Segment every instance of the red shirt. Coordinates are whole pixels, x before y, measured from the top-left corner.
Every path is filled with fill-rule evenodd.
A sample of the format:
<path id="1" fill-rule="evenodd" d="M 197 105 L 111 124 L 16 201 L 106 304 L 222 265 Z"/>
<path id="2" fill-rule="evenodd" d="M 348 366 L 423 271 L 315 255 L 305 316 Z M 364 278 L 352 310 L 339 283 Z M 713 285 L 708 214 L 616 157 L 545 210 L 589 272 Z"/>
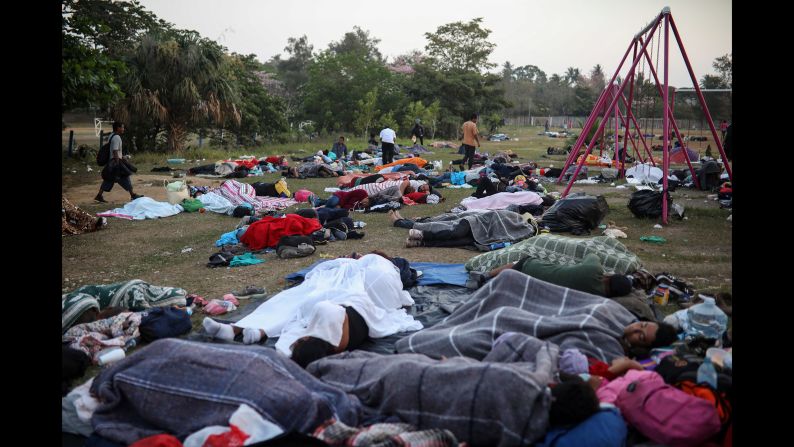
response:
<path id="1" fill-rule="evenodd" d="M 350 209 L 354 208 L 357 203 L 364 199 L 368 197 L 367 192 L 362 189 L 357 190 L 347 191 L 339 191 L 334 193 L 335 196 L 339 197 L 340 200 L 339 207 L 343 209 Z"/>
<path id="2" fill-rule="evenodd" d="M 418 192 L 414 192 L 412 193 L 407 194 L 403 195 L 405 196 L 417 203 L 427 203 L 427 199 L 428 193 Z"/>
<path id="3" fill-rule="evenodd" d="M 276 156 L 269 156 L 271 157 L 267 157 L 265 160 L 266 163 L 270 163 L 275 166 L 278 166 L 280 163 L 280 157 Z"/>

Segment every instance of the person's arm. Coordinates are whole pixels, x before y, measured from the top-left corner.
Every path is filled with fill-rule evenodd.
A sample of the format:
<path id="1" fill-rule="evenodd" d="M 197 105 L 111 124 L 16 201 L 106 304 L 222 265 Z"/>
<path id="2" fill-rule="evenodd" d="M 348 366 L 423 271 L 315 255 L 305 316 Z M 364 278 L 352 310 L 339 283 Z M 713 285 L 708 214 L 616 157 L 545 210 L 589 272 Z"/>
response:
<path id="1" fill-rule="evenodd" d="M 109 138 L 111 138 L 110 143 L 110 151 L 113 159 L 119 160 L 121 157 L 121 139 L 120 135 L 118 140 L 114 138 L 118 135 L 114 134 Z"/>
<path id="2" fill-rule="evenodd" d="M 477 147 L 481 147 L 478 134 L 478 130 L 475 124 L 474 129 L 474 138 L 477 143 Z"/>
<path id="3" fill-rule="evenodd" d="M 513 269 L 514 267 L 518 262 L 519 261 L 516 261 L 496 268 L 487 273 L 487 278 L 493 278 L 503 271 L 506 270 Z"/>
<path id="4" fill-rule="evenodd" d="M 399 189 L 400 191 L 400 195 L 404 195 L 407 187 L 410 186 L 410 181 L 408 180 L 404 180 L 400 185 Z"/>

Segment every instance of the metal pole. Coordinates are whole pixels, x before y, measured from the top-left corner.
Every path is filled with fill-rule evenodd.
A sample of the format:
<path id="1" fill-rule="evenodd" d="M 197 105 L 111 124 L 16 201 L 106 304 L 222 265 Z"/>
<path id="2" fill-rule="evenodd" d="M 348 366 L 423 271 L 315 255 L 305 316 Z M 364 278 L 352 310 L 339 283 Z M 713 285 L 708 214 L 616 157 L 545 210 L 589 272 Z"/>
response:
<path id="1" fill-rule="evenodd" d="M 639 159 L 643 161 L 640 153 L 636 145 L 635 141 L 633 137 L 627 133 L 627 135 L 624 140 L 627 150 L 628 146 L 628 141 L 632 142 L 632 146 L 635 150 L 635 152 Z M 626 127 L 628 127 L 628 120 L 623 114 L 618 111 L 619 116 L 622 124 Z M 625 160 L 624 156 L 622 160 Z"/>
<path id="2" fill-rule="evenodd" d="M 588 147 L 585 156 L 579 164 L 571 180 L 562 195 L 562 197 L 566 197 L 584 163 L 586 157 L 592 149 L 593 144 L 592 140 Z M 616 104 L 629 79 L 627 77 L 618 88 L 616 93 L 610 104 L 607 108 L 610 112 Z M 640 59 L 635 58 L 629 70 L 630 71 L 634 70 Z M 606 120 L 601 123 L 596 133 L 603 131 L 606 121 Z M 655 31 L 655 27 L 649 37 L 649 42 Z M 661 13 L 657 19 L 657 23 L 662 18 Z M 648 43 L 647 41 L 643 46 L 643 50 L 647 47 Z M 627 50 L 626 55 L 631 48 L 631 43 Z M 613 78 L 617 76 L 618 72 L 617 70 Z M 563 169 L 560 179 L 565 172 Z"/>
<path id="3" fill-rule="evenodd" d="M 729 164 L 721 142 L 717 135 L 716 129 L 698 83 L 682 42 L 676 26 L 674 20 L 670 17 L 673 32 L 686 65 L 702 108 L 706 116 L 707 121 L 718 149 L 724 162 L 725 168 L 732 183 L 732 171 Z"/>
<path id="4" fill-rule="evenodd" d="M 68 148 L 68 157 L 70 158 L 72 157 L 74 140 L 74 131 L 70 129 Z"/>
<path id="5" fill-rule="evenodd" d="M 616 78 L 627 58 L 634 42 L 632 41 L 628 47 L 615 72 L 598 99 L 591 113 L 583 126 L 582 131 L 570 153 L 559 178 L 556 183 L 560 184 L 564 173 L 565 173 L 568 167 L 576 157 L 581 146 L 590 130 L 606 100 L 607 92 L 612 88 L 612 84 Z M 598 136 L 594 135 L 594 141 Z"/>
<path id="6" fill-rule="evenodd" d="M 630 89 L 628 102 L 623 104 L 627 110 L 626 114 L 627 118 L 631 113 L 631 109 L 633 104 L 634 82 L 635 71 L 630 72 Z M 622 178 L 624 176 L 625 168 L 625 154 L 626 150 L 625 149 L 621 157 L 620 167 L 619 169 L 618 178 Z M 627 150 L 627 142 L 629 135 L 629 126 L 626 122 L 625 127 L 624 142 Z M 633 51 L 633 59 L 637 59 L 637 50 L 638 44 L 636 40 L 635 41 Z M 635 150 L 639 156 L 639 151 L 637 151 L 635 145 Z"/>
<path id="7" fill-rule="evenodd" d="M 662 222 L 664 225 L 668 224 L 668 211 L 667 207 L 668 191 L 669 147 L 668 149 L 669 139 L 669 80 L 668 71 L 669 65 L 669 16 L 665 16 L 664 51 L 664 76 L 663 103 L 663 177 L 662 204 Z"/>
<path id="8" fill-rule="evenodd" d="M 652 63 L 650 57 L 647 52 L 643 52 L 644 55 L 649 64 L 649 68 L 652 75 L 656 84 L 659 94 L 663 96 L 664 94 L 662 90 L 660 85 L 660 81 Z M 688 166 L 689 164 L 690 171 L 693 177 L 693 180 L 699 189 L 699 183 L 696 175 L 694 169 L 690 163 L 687 154 L 686 158 Z M 683 140 L 677 130 L 677 124 L 670 110 L 670 118 L 674 128 L 676 131 L 681 145 L 684 146 Z"/>
<path id="9" fill-rule="evenodd" d="M 647 145 L 644 136 L 636 119 L 629 109 L 629 113 L 628 115 L 633 122 L 636 129 L 638 133 L 639 138 L 643 145 L 645 150 L 649 157 L 653 166 L 656 167 L 651 151 Z M 626 103 L 625 97 L 623 98 L 624 106 Z M 646 126 L 647 124 L 647 118 L 646 120 Z"/>

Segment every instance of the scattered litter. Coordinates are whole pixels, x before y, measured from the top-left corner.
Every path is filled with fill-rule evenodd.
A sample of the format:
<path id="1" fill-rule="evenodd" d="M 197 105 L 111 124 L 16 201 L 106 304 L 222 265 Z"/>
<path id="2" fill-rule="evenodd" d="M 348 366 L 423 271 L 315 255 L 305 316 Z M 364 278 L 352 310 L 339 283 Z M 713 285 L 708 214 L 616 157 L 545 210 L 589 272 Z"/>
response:
<path id="1" fill-rule="evenodd" d="M 656 229 L 662 229 L 663 227 L 663 226 L 659 224 L 655 224 L 653 228 Z"/>
<path id="2" fill-rule="evenodd" d="M 665 238 L 658 236 L 641 236 L 640 239 L 641 241 L 654 243 L 658 244 L 662 244 L 667 242 Z"/>
<path id="3" fill-rule="evenodd" d="M 321 258 L 327 259 L 331 259 L 335 257 L 334 256 L 326 253 L 322 253 L 318 256 Z"/>
<path id="4" fill-rule="evenodd" d="M 718 200 L 718 194 L 709 194 L 707 197 L 707 199 L 712 200 Z"/>
<path id="5" fill-rule="evenodd" d="M 620 185 L 616 186 L 616 189 L 626 189 L 626 186 L 624 185 Z"/>
<path id="6" fill-rule="evenodd" d="M 187 247 L 183 249 L 182 248 L 181 253 L 187 253 L 192 251 L 193 249 L 191 247 Z"/>
<path id="7" fill-rule="evenodd" d="M 614 239 L 619 238 L 627 238 L 627 237 L 626 233 L 618 229 L 614 228 L 610 228 L 605 230 L 604 230 L 603 234 L 609 237 Z"/>
<path id="8" fill-rule="evenodd" d="M 88 165 L 86 165 L 87 171 L 87 172 L 91 172 L 94 170 Z"/>
<path id="9" fill-rule="evenodd" d="M 606 224 L 602 224 L 598 226 L 601 229 L 606 229 L 607 227 L 607 225 Z"/>
<path id="10" fill-rule="evenodd" d="M 367 225 L 366 222 L 360 221 L 355 221 L 354 224 L 354 228 L 358 229 L 359 228 L 363 228 Z"/>
<path id="11" fill-rule="evenodd" d="M 150 187 L 154 185 L 151 183 L 147 183 L 142 185 L 142 186 L 146 187 Z"/>
<path id="12" fill-rule="evenodd" d="M 327 187 L 323 190 L 326 192 L 328 192 L 332 193 L 340 191 L 340 188 L 336 187 Z"/>
<path id="13" fill-rule="evenodd" d="M 609 185 L 611 186 L 615 186 L 615 183 L 613 182 Z"/>
<path id="14" fill-rule="evenodd" d="M 683 220 L 688 220 L 688 218 L 689 217 L 685 216 L 684 215 Z"/>
<path id="15" fill-rule="evenodd" d="M 727 219 L 727 221 L 732 221 L 732 213 Z"/>

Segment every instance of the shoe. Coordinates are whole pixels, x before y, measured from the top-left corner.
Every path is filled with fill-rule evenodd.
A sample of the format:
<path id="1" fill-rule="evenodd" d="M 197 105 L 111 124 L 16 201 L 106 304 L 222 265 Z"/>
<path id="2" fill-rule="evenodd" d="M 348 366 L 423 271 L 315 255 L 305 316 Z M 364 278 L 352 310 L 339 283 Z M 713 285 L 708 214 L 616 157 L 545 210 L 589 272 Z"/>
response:
<path id="1" fill-rule="evenodd" d="M 421 230 L 411 229 L 410 229 L 408 234 L 409 239 L 422 240 L 423 238 L 423 234 Z"/>
<path id="2" fill-rule="evenodd" d="M 95 197 L 94 200 L 101 203 L 108 203 L 103 197 L 101 194 Z"/>
<path id="3" fill-rule="evenodd" d="M 260 287 L 253 286 L 249 286 L 244 289 L 240 291 L 234 291 L 230 292 L 237 297 L 246 297 L 252 295 L 262 294 L 265 293 L 265 289 Z"/>
<path id="4" fill-rule="evenodd" d="M 131 200 L 135 200 L 139 198 L 144 197 L 143 195 L 136 194 L 132 194 L 131 196 Z"/>
<path id="5" fill-rule="evenodd" d="M 405 242 L 405 247 L 408 248 L 412 248 L 421 247 L 422 245 L 422 241 L 420 240 L 407 238 Z"/>

